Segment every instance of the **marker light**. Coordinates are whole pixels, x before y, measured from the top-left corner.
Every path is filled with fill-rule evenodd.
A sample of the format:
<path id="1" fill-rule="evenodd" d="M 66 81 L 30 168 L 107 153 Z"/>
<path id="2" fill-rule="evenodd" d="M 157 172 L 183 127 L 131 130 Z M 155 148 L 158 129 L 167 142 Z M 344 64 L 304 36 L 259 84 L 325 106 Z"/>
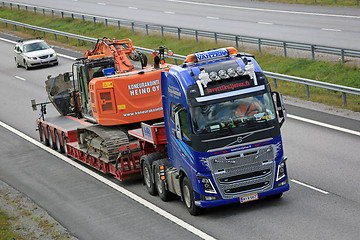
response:
<path id="1" fill-rule="evenodd" d="M 211 80 L 216 81 L 216 80 L 220 80 L 220 78 L 217 73 L 218 72 L 212 71 L 214 72 L 210 72 L 209 76 Z"/>
<path id="2" fill-rule="evenodd" d="M 226 79 L 229 78 L 229 77 L 226 72 L 226 71 L 222 69 L 223 70 L 219 70 L 218 75 L 219 73 L 219 77 L 222 79 Z"/>
<path id="3" fill-rule="evenodd" d="M 233 47 L 227 47 L 227 49 L 229 53 L 229 55 L 234 55 L 238 53 L 238 51 Z"/>
<path id="4" fill-rule="evenodd" d="M 195 54 L 192 54 L 187 56 L 185 61 L 188 63 L 192 63 L 197 62 L 197 58 L 196 58 Z"/>
<path id="5" fill-rule="evenodd" d="M 236 71 L 238 75 L 243 75 L 245 72 L 244 68 L 240 67 L 238 67 L 237 66 Z"/>
<path id="6" fill-rule="evenodd" d="M 227 74 L 231 77 L 236 77 L 237 75 L 234 69 L 233 68 L 229 68 L 227 71 Z"/>

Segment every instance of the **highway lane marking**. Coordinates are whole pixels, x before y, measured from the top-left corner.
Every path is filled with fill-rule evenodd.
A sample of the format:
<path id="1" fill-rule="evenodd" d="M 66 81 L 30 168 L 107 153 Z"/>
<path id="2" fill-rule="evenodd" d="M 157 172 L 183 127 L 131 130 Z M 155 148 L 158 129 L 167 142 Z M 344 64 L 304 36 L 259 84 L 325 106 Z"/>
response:
<path id="1" fill-rule="evenodd" d="M 18 76 L 13 76 L 16 78 L 23 81 L 26 81 L 26 79 Z"/>
<path id="2" fill-rule="evenodd" d="M 208 16 L 205 18 L 210 19 L 218 20 L 220 18 L 218 17 Z"/>
<path id="3" fill-rule="evenodd" d="M 164 13 L 169 14 L 175 14 L 175 12 L 168 11 L 164 11 Z"/>
<path id="4" fill-rule="evenodd" d="M 256 22 L 259 24 L 269 25 L 273 25 L 273 23 L 267 22 Z"/>
<path id="5" fill-rule="evenodd" d="M 224 5 L 208 3 L 195 2 L 179 0 L 166 0 L 170 2 L 175 2 L 187 4 L 198 5 L 207 6 L 218 7 L 227 8 L 238 9 L 254 11 L 270 12 L 281 13 L 293 14 L 304 15 L 310 15 L 319 16 L 332 17 L 345 18 L 349 18 L 360 19 L 360 16 L 349 15 L 329 14 L 324 13 L 308 12 L 291 11 L 285 10 L 265 9 L 260 8 L 242 7 L 238 6 Z"/>
<path id="6" fill-rule="evenodd" d="M 337 29 L 325 28 L 321 28 L 321 30 L 326 31 L 332 31 L 336 32 L 340 32 L 343 30 Z"/>
<path id="7" fill-rule="evenodd" d="M 293 179 L 290 180 L 290 181 L 298 184 L 311 189 L 327 195 L 328 194 L 330 193 L 328 192 L 323 190 L 312 186 L 301 182 Z"/>
<path id="8" fill-rule="evenodd" d="M 106 3 L 99 2 L 96 4 L 100 5 L 104 5 L 105 7 Z"/>
<path id="9" fill-rule="evenodd" d="M 94 172 L 86 167 L 81 165 L 75 161 L 44 145 L 40 142 L 36 140 L 14 128 L 1 121 L 0 122 L 0 126 L 1 126 L 40 148 L 61 159 L 67 163 L 89 175 L 128 197 L 162 216 L 171 221 L 179 226 L 203 239 L 211 240 L 215 240 L 215 238 L 200 230 L 186 222 L 166 211 L 162 209 L 142 198 L 126 189 L 118 185 Z"/>
<path id="10" fill-rule="evenodd" d="M 128 7 L 129 9 L 138 10 L 138 8 L 136 7 Z"/>
<path id="11" fill-rule="evenodd" d="M 345 128 L 339 127 L 332 125 L 324 123 L 309 119 L 297 116 L 291 114 L 287 114 L 287 117 L 295 119 L 301 121 L 324 127 L 340 131 L 347 133 L 354 134 L 352 135 L 360 136 L 360 132 L 354 131 L 355 130 L 350 130 Z M 72 60 L 75 60 L 78 59 L 67 55 L 61 54 L 56 54 L 59 56 Z M 0 37 L 0 40 L 15 44 L 16 42 L 11 40 L 5 39 Z"/>
<path id="12" fill-rule="evenodd" d="M 336 130 L 351 134 L 358 136 L 360 136 L 360 132 L 344 128 L 332 125 L 309 119 L 297 116 L 291 114 L 287 114 L 287 117 L 301 121 L 309 123 L 320 126 L 335 130 Z"/>

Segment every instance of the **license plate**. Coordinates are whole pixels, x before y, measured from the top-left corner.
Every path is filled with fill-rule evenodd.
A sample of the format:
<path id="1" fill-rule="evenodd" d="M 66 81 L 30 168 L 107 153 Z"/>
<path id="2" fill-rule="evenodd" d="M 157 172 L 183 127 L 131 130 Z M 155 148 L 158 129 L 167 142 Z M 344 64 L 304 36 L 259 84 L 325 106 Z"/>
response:
<path id="1" fill-rule="evenodd" d="M 243 203 L 251 201 L 258 200 L 258 194 L 256 193 L 254 194 L 252 194 L 240 197 L 240 203 Z"/>

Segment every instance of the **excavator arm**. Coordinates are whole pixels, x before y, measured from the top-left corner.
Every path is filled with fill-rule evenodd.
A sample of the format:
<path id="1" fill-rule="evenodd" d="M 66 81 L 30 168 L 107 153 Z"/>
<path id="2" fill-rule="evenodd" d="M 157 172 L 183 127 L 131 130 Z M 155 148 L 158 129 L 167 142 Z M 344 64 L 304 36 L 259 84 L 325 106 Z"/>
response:
<path id="1" fill-rule="evenodd" d="M 85 52 L 84 57 L 86 58 L 92 56 L 103 54 L 108 57 L 114 57 L 116 69 L 118 73 L 123 73 L 135 71 L 134 65 L 130 62 L 129 58 L 134 61 L 141 61 L 141 67 L 144 68 L 147 63 L 146 55 L 142 53 L 136 51 L 130 39 L 125 39 L 121 40 L 115 39 L 109 39 L 105 37 L 98 40 L 93 50 L 89 50 Z"/>

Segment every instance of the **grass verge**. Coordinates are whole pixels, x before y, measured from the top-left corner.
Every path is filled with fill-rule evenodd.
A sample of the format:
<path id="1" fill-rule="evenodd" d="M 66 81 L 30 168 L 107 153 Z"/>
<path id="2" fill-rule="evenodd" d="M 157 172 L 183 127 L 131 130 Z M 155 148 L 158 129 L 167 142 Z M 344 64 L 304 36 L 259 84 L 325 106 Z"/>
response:
<path id="1" fill-rule="evenodd" d="M 20 237 L 20 235 L 16 233 L 14 233 L 12 229 L 12 225 L 10 221 L 9 222 L 10 217 L 4 212 L 0 211 L 0 240 L 4 240 L 15 239 L 20 240 L 25 238 Z"/>
<path id="2" fill-rule="evenodd" d="M 0 7 L 0 17 L 56 30 L 97 38 L 107 37 L 120 39 L 131 38 L 134 45 L 152 49 L 161 46 L 165 46 L 178 54 L 186 55 L 197 51 L 222 47 L 231 45 L 231 44 L 220 42 L 216 45 L 213 41 L 202 39 L 197 42 L 192 38 L 185 38 L 179 41 L 176 37 L 169 34 L 163 38 L 159 33 L 151 33 L 148 37 L 145 33 L 139 32 L 133 34 L 131 30 L 122 26 L 120 31 L 116 26 L 110 26 L 106 27 L 103 23 L 94 23 L 90 21 L 73 20 L 69 18 L 54 17 L 40 14 L 35 15 L 32 11 L 27 12 L 14 9 L 11 11 L 8 7 Z M 344 64 L 321 61 L 316 61 L 303 58 L 286 58 L 267 53 L 252 52 L 247 49 L 239 49 L 239 51 L 251 52 L 256 58 L 263 70 L 322 81 L 356 88 L 360 88 L 360 68 Z M 347 94 L 347 106 L 343 107 L 342 93 L 313 87 L 310 87 L 310 101 L 314 101 L 333 106 L 345 108 L 355 111 L 360 112 L 360 96 Z M 17 32 L 28 35 L 45 38 L 50 42 L 56 41 L 56 44 L 61 44 L 72 47 L 78 50 L 83 51 L 91 48 L 91 44 L 86 42 L 73 39 L 67 39 L 64 37 L 52 35 L 17 27 Z M 281 92 L 282 94 L 303 99 L 307 99 L 306 93 L 304 85 L 292 83 L 284 81 L 278 81 L 278 86 L 277 91 Z M 3 31 L 10 31 L 14 32 L 14 26 L 7 26 L 1 22 L 0 27 Z M 273 86 L 271 79 L 269 80 Z"/>

